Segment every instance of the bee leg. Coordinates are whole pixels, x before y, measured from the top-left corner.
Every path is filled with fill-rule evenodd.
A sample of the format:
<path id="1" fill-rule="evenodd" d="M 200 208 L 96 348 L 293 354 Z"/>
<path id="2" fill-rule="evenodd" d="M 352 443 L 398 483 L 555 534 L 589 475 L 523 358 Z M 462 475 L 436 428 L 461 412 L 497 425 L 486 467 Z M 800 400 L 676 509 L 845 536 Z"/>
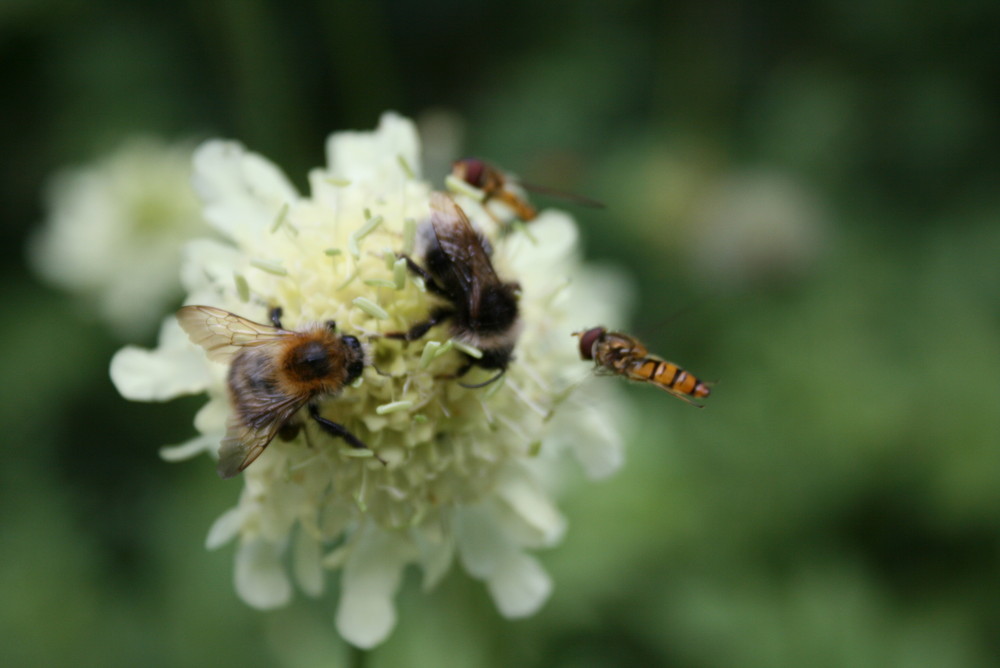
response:
<path id="1" fill-rule="evenodd" d="M 428 320 L 417 324 L 413 326 L 407 332 L 389 332 L 382 335 L 386 338 L 399 339 L 407 341 L 413 341 L 421 338 L 434 326 L 453 316 L 455 313 L 453 309 L 449 307 L 440 307 L 433 310 Z"/>
<path id="2" fill-rule="evenodd" d="M 281 317 L 283 313 L 283 309 L 279 306 L 275 306 L 270 310 L 269 314 L 269 318 L 271 322 L 276 328 L 280 329 L 284 329 L 281 323 Z"/>
<path id="3" fill-rule="evenodd" d="M 288 422 L 278 429 L 277 437 L 283 441 L 289 441 L 294 439 L 298 434 L 302 426 L 300 422 L 297 421 L 293 422 Z"/>
<path id="4" fill-rule="evenodd" d="M 435 376 L 436 379 L 443 380 L 455 380 L 463 377 L 471 370 L 474 365 L 473 361 L 470 359 L 454 372 L 449 374 L 442 374 Z"/>
<path id="5" fill-rule="evenodd" d="M 412 273 L 420 277 L 429 291 L 442 297 L 449 298 L 450 296 L 435 280 L 429 272 L 414 261 L 408 256 L 404 254 L 397 255 L 406 260 L 408 270 Z"/>
<path id="6" fill-rule="evenodd" d="M 339 437 L 348 443 L 351 447 L 359 449 L 370 449 L 366 444 L 351 433 L 347 428 L 340 424 L 334 422 L 319 415 L 318 407 L 311 402 L 308 406 L 309 414 L 323 430 L 333 437 Z M 383 464 L 387 462 L 372 451 L 376 459 Z"/>

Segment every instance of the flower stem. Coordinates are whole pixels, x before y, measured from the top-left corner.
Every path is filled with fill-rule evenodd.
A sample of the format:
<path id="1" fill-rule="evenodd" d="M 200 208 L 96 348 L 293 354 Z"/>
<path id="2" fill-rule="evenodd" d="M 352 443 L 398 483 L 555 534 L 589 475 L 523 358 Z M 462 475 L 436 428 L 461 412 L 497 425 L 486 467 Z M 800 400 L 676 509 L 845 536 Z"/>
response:
<path id="1" fill-rule="evenodd" d="M 357 647 L 349 643 L 348 645 L 347 668 L 365 668 L 370 653 L 366 650 Z"/>

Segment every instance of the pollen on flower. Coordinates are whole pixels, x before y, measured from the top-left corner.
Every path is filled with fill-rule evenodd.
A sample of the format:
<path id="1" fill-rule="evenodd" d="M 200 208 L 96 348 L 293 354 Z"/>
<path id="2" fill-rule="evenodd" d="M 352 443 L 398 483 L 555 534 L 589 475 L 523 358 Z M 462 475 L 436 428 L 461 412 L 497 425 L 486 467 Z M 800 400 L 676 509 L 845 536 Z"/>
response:
<path id="1" fill-rule="evenodd" d="M 272 308 L 280 306 L 281 328 L 295 332 L 319 323 L 335 322 L 337 334 L 356 337 L 364 347 L 365 367 L 355 383 L 315 399 L 318 417 L 341 426 L 366 446 L 361 448 L 331 434 L 302 410 L 290 420 L 300 428 L 292 438 L 275 437 L 242 474 L 244 489 L 236 508 L 222 516 L 211 532 L 213 546 L 238 537 L 236 590 L 251 605 L 270 608 L 288 601 L 287 574 L 280 555 L 288 548 L 344 575 L 337 626 L 349 642 L 369 647 L 385 639 L 396 619 L 390 603 L 406 563 L 419 563 L 433 585 L 458 553 L 469 573 L 487 582 L 503 613 L 518 617 L 536 611 L 552 589 L 543 570 L 525 551 L 555 544 L 565 527 L 546 490 L 547 470 L 563 451 L 574 452 L 586 471 L 604 476 L 620 464 L 621 441 L 614 426 L 615 397 L 601 396 L 602 414 L 567 400 L 584 375 L 568 335 L 576 323 L 613 320 L 619 299 L 594 303 L 584 292 L 574 302 L 569 285 L 588 290 L 595 273 L 583 271 L 576 254 L 574 224 L 560 212 L 545 212 L 532 224 L 535 243 L 513 234 L 492 241 L 491 263 L 500 279 L 520 284 L 513 359 L 494 366 L 482 344 L 472 345 L 446 316 L 416 336 L 402 336 L 448 303 L 407 266 L 407 256 L 421 263 L 421 224 L 432 214 L 432 187 L 420 178 L 418 141 L 411 122 L 388 113 L 374 133 L 340 133 L 330 138 L 328 167 L 310 173 L 311 194 L 302 197 L 273 165 L 232 142 L 207 142 L 195 155 L 195 182 L 208 220 L 227 240 L 189 244 L 183 270 L 189 303 L 212 306 L 267 327 Z M 125 395 L 138 399 L 161 398 L 169 393 L 146 388 L 159 382 L 190 391 L 207 390 L 211 401 L 195 423 L 202 436 L 168 453 L 174 458 L 214 449 L 231 419 L 225 370 L 167 325 L 158 351 L 122 350 L 112 364 L 112 377 Z M 454 196 L 470 219 L 488 229 L 490 219 L 476 199 Z M 305 593 L 318 592 L 317 577 L 292 571 Z M 170 369 L 153 362 L 177 360 Z M 170 374 L 187 374 L 187 383 Z"/>

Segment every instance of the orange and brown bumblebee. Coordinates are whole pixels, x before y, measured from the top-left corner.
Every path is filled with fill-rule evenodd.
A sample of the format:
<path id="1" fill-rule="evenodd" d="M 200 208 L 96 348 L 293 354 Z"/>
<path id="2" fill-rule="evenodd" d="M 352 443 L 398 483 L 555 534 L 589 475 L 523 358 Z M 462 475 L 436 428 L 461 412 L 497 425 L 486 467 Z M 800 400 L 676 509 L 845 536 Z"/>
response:
<path id="1" fill-rule="evenodd" d="M 221 309 L 208 306 L 192 305 L 180 309 L 175 317 L 193 342 L 203 347 L 211 360 L 229 364 L 228 386 L 232 412 L 227 423 L 227 432 L 221 443 L 217 471 L 222 478 L 230 478 L 241 472 L 257 458 L 281 430 L 296 427 L 291 421 L 304 406 L 308 406 L 309 416 L 329 435 L 343 438 L 352 448 L 368 447 L 343 426 L 321 416 L 315 400 L 324 395 L 334 395 L 361 375 L 365 358 L 361 344 L 355 336 L 335 334 L 335 322 L 311 325 L 297 332 L 283 329 L 280 320 L 281 310 L 277 308 L 271 310 L 272 326 L 257 323 Z"/>
<path id="2" fill-rule="evenodd" d="M 573 334 L 579 338 L 579 351 L 583 360 L 593 360 L 599 368 L 635 381 L 649 383 L 694 406 L 704 407 L 691 398 L 704 398 L 710 395 L 709 385 L 675 364 L 649 354 L 647 348 L 635 338 L 619 332 L 610 332 L 601 326 Z"/>
<path id="3" fill-rule="evenodd" d="M 388 333 L 387 337 L 411 341 L 421 338 L 432 326 L 450 320 L 451 332 L 456 340 L 477 348 L 483 355 L 477 358 L 466 355 L 467 361 L 453 376 L 460 377 L 474 367 L 500 370 L 494 379 L 499 377 L 509 365 L 520 330 L 517 283 L 501 281 L 492 265 L 490 244 L 474 227 L 460 207 L 447 194 L 436 192 L 431 195 L 431 217 L 418 228 L 418 257 L 422 258 L 423 266 L 404 255 L 409 270 L 422 278 L 428 291 L 448 302 L 433 309 L 428 320 L 415 325 L 406 332 Z"/>
<path id="4" fill-rule="evenodd" d="M 510 208 L 517 219 L 526 222 L 534 220 L 538 214 L 537 210 L 516 190 L 502 170 L 483 160 L 475 158 L 463 158 L 452 163 L 452 176 L 465 182 L 483 192 L 482 204 L 489 215 L 496 221 L 496 217 L 487 205 L 492 200 L 501 202 Z M 569 200 L 587 206 L 599 208 L 604 207 L 601 203 L 585 197 L 518 181 L 517 185 L 525 190 Z"/>

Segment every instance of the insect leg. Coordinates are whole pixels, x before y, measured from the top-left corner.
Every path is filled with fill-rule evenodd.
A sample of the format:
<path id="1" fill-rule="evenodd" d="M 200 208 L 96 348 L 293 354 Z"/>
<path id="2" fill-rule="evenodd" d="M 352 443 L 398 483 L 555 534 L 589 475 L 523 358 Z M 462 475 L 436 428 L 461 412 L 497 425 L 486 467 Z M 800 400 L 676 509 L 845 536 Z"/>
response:
<path id="1" fill-rule="evenodd" d="M 471 370 L 475 363 L 470 358 L 460 367 L 453 373 L 449 374 L 443 374 L 435 376 L 435 378 L 443 380 L 454 380 L 463 377 Z M 463 385 L 464 388 L 469 386 Z"/>
<path id="2" fill-rule="evenodd" d="M 283 313 L 283 309 L 279 306 L 275 306 L 270 310 L 269 314 L 269 318 L 271 322 L 276 328 L 280 329 L 284 329 L 281 323 L 281 317 Z"/>
<path id="3" fill-rule="evenodd" d="M 391 332 L 383 334 L 384 338 L 400 339 L 408 341 L 412 341 L 417 340 L 424 336 L 431 328 L 449 318 L 455 314 L 454 309 L 447 307 L 440 307 L 433 310 L 428 320 L 417 324 L 413 326 L 407 332 Z"/>
<path id="4" fill-rule="evenodd" d="M 422 279 L 428 291 L 446 298 L 450 298 L 450 296 L 435 280 L 429 272 L 414 261 L 408 255 L 402 254 L 397 255 L 406 260 L 408 270 Z"/>
<path id="5" fill-rule="evenodd" d="M 323 430 L 333 437 L 339 437 L 346 441 L 351 447 L 359 449 L 370 449 L 366 444 L 355 436 L 345 427 L 319 415 L 318 407 L 313 403 L 309 403 L 308 408 L 309 414 Z M 374 456 L 382 463 L 386 465 L 386 461 L 373 452 Z"/>

